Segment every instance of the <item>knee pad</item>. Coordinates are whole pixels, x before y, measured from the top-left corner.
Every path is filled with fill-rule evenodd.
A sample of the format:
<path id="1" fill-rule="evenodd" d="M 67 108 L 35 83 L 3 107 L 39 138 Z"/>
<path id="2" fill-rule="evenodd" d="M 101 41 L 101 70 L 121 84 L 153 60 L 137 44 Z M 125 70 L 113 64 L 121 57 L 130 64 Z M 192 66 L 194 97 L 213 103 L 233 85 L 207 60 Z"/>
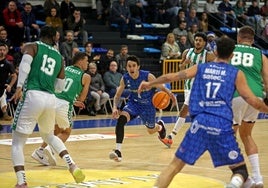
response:
<path id="1" fill-rule="evenodd" d="M 236 167 L 232 169 L 231 169 L 234 175 L 235 174 L 240 174 L 244 179 L 244 181 L 246 181 L 248 177 L 248 173 L 247 168 L 245 164 L 242 165 L 237 167 Z"/>
<path id="2" fill-rule="evenodd" d="M 127 122 L 127 117 L 123 115 L 120 115 L 117 122 L 117 126 L 124 126 Z"/>

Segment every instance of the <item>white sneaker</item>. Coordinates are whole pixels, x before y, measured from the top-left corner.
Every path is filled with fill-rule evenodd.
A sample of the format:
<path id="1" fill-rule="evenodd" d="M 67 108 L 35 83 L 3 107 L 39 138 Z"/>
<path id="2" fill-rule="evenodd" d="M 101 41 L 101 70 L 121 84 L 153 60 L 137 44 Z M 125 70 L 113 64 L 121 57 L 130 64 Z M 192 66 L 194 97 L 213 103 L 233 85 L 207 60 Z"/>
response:
<path id="1" fill-rule="evenodd" d="M 245 182 L 243 184 L 241 188 L 255 188 L 255 181 L 249 176 Z"/>
<path id="2" fill-rule="evenodd" d="M 54 153 L 49 145 L 45 147 L 44 150 L 44 154 L 46 157 L 50 166 L 56 166 L 56 159 L 54 155 Z"/>
<path id="3" fill-rule="evenodd" d="M 44 151 L 39 149 L 37 149 L 32 153 L 31 157 L 40 163 L 44 165 L 49 166 L 49 163 L 47 159 L 44 155 Z"/>
<path id="4" fill-rule="evenodd" d="M 263 178 L 261 175 L 260 177 L 256 178 L 258 177 L 252 177 L 255 182 L 256 183 L 255 188 L 263 188 L 264 186 L 263 182 Z"/>

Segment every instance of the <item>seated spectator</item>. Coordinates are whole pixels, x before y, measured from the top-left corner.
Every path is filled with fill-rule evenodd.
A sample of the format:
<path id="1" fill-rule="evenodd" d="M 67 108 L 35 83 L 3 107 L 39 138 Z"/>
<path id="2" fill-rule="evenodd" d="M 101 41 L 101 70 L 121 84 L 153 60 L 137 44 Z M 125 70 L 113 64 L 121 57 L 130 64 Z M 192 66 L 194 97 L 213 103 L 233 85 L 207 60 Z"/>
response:
<path id="1" fill-rule="evenodd" d="M 74 40 L 73 31 L 66 31 L 66 41 L 62 42 L 62 45 L 60 47 L 60 52 L 62 55 L 65 61 L 65 66 L 68 66 L 72 64 L 72 59 L 74 52 L 74 50 L 78 48 L 78 46 L 76 42 Z"/>
<path id="2" fill-rule="evenodd" d="M 89 42 L 86 42 L 85 47 L 84 45 L 85 49 L 85 53 L 86 53 L 88 57 L 88 61 L 89 63 L 92 62 L 97 63 L 99 61 L 100 57 L 100 55 L 97 55 L 93 54 L 92 50 L 93 48 L 93 43 Z"/>
<path id="3" fill-rule="evenodd" d="M 119 86 L 122 76 L 122 74 L 118 72 L 117 71 L 118 66 L 116 61 L 112 61 L 109 66 L 109 71 L 105 72 L 103 78 L 105 85 L 105 89 L 108 94 L 109 94 L 110 98 L 113 98 L 117 90 L 118 85 Z M 128 89 L 124 89 L 123 93 L 122 93 L 121 97 L 127 98 L 129 96 L 130 92 Z"/>
<path id="4" fill-rule="evenodd" d="M 56 29 L 56 31 L 58 31 L 61 35 L 62 37 L 63 35 L 63 26 L 61 18 L 59 16 L 56 8 L 51 8 L 50 13 L 50 15 L 46 17 L 45 21 L 46 23 L 46 25 L 50 26 Z"/>
<path id="5" fill-rule="evenodd" d="M 187 30 L 191 30 L 190 29 L 192 25 L 196 25 L 199 26 L 199 21 L 197 16 L 196 11 L 195 9 L 191 9 L 189 12 L 189 14 L 186 18 L 187 26 Z"/>
<path id="6" fill-rule="evenodd" d="M 222 0 L 222 1 L 218 6 L 218 10 L 220 14 L 220 17 L 224 25 L 226 24 L 230 27 L 235 27 L 235 14 L 233 10 L 233 8 L 230 2 L 228 1 L 230 0 Z"/>
<path id="7" fill-rule="evenodd" d="M 128 33 L 133 34 L 135 29 L 135 24 L 136 24 L 135 20 L 131 17 L 130 9 L 128 5 L 125 1 L 126 0 L 117 0 L 119 1 L 114 1 L 112 5 L 110 17 L 111 18 L 110 22 L 113 23 L 114 23 L 119 25 L 120 35 L 121 38 L 126 38 L 126 37 Z M 128 27 L 130 30 L 130 32 L 128 32 Z"/>
<path id="8" fill-rule="evenodd" d="M 97 19 L 100 20 L 104 20 L 102 21 L 107 22 L 108 20 L 108 18 L 110 13 L 111 1 L 109 0 L 97 0 L 96 3 Z"/>
<path id="9" fill-rule="evenodd" d="M 11 1 L 8 3 L 8 7 L 3 10 L 4 26 L 8 34 L 9 39 L 11 40 L 14 46 L 19 46 L 19 44 L 23 41 L 24 29 L 24 25 L 22 21 L 21 14 L 19 10 L 17 10 L 17 7 L 15 1 Z"/>
<path id="10" fill-rule="evenodd" d="M 187 13 L 188 16 L 188 12 L 189 13 L 191 9 L 195 9 L 197 12 L 198 6 L 198 1 L 196 0 L 181 0 L 181 5 L 182 9 Z"/>
<path id="11" fill-rule="evenodd" d="M 128 0 L 129 7 L 130 9 L 131 16 L 134 20 L 135 18 L 136 23 L 140 23 L 145 22 L 145 10 L 143 6 L 143 2 L 140 0 Z"/>
<path id="12" fill-rule="evenodd" d="M 60 5 L 60 16 L 62 20 L 64 26 L 64 30 L 66 30 L 66 24 L 67 18 L 71 15 L 73 15 L 74 11 L 76 8 L 76 7 L 72 1 L 70 0 L 63 0 Z"/>
<path id="13" fill-rule="evenodd" d="M 264 5 L 260 8 L 261 16 L 266 17 L 268 17 L 268 0 L 265 0 L 264 3 Z"/>
<path id="14" fill-rule="evenodd" d="M 58 0 L 45 0 L 43 7 L 44 8 L 44 12 L 46 17 L 49 16 L 50 16 L 51 12 L 51 8 L 55 8 L 58 14 L 60 13 L 60 6 L 58 2 L 56 1 Z"/>
<path id="15" fill-rule="evenodd" d="M 0 43 L 3 43 L 7 45 L 9 49 L 10 53 L 13 53 L 14 49 L 14 47 L 11 40 L 8 39 L 8 34 L 6 30 L 4 29 L 0 31 Z"/>
<path id="16" fill-rule="evenodd" d="M 54 48 L 55 48 L 59 51 L 60 51 L 61 45 L 62 41 L 61 43 L 61 38 L 62 38 L 60 34 L 60 32 L 56 31 L 56 35 L 54 39 L 54 46 L 53 44 Z"/>
<path id="17" fill-rule="evenodd" d="M 24 25 L 25 31 L 25 38 L 26 42 L 28 42 L 35 41 L 39 39 L 40 29 L 38 25 L 36 23 L 35 15 L 32 11 L 32 6 L 31 4 L 27 2 L 24 6 L 24 11 L 22 13 L 22 20 Z"/>
<path id="18" fill-rule="evenodd" d="M 163 11 L 167 13 L 169 16 L 171 18 L 178 15 L 178 12 L 181 7 L 180 2 L 179 0 L 166 0 L 164 3 L 164 9 Z"/>
<path id="19" fill-rule="evenodd" d="M 92 98 L 91 97 L 95 99 L 94 107 L 94 111 L 98 114 L 105 114 L 104 107 L 109 99 L 110 98 L 108 93 L 105 92 L 105 85 L 103 81 L 102 77 L 97 71 L 97 65 L 94 63 L 89 63 L 89 69 L 87 73 L 91 76 L 91 81 L 89 89 L 88 98 Z"/>
<path id="20" fill-rule="evenodd" d="M 207 32 L 208 30 L 208 24 L 209 26 L 208 21 L 208 16 L 206 12 L 203 12 L 201 15 L 201 17 L 199 23 L 199 31 L 203 32 Z"/>
<path id="21" fill-rule="evenodd" d="M 216 3 L 215 5 L 215 0 L 206 0 L 206 2 L 204 6 L 204 12 L 206 12 L 210 14 L 214 14 L 218 13 L 218 9 Z"/>
<path id="22" fill-rule="evenodd" d="M 98 72 L 103 76 L 105 72 L 109 70 L 109 66 L 112 61 L 116 61 L 114 54 L 114 50 L 110 49 L 108 49 L 107 53 L 102 55 L 101 56 L 99 62 L 100 63 L 97 63 Z M 118 66 L 117 64 L 117 68 L 118 70 Z"/>
<path id="23" fill-rule="evenodd" d="M 193 24 L 187 34 L 189 42 L 191 45 L 192 46 L 194 46 L 194 36 L 198 31 L 198 26 L 195 24 Z"/>
<path id="24" fill-rule="evenodd" d="M 237 27 L 241 27 L 241 26 L 245 25 L 248 18 L 246 14 L 245 13 L 246 10 L 244 1 L 242 0 L 237 0 L 236 4 L 233 6 L 233 10 L 235 14 L 238 21 L 237 26 Z"/>
<path id="25" fill-rule="evenodd" d="M 179 20 L 179 24 L 178 27 L 173 29 L 172 33 L 174 34 L 176 42 L 177 42 L 179 41 L 181 36 L 186 35 L 187 35 L 187 28 L 186 30 L 187 24 L 185 20 L 181 20 L 180 22 Z"/>
<path id="26" fill-rule="evenodd" d="M 246 15 L 248 16 L 248 25 L 253 26 L 251 27 L 256 28 L 258 22 L 260 21 L 261 17 L 261 13 L 260 9 L 258 5 L 258 1 L 256 0 L 252 0 L 252 4 L 248 7 Z"/>
<path id="27" fill-rule="evenodd" d="M 79 9 L 75 9 L 72 15 L 71 15 L 67 18 L 66 25 L 67 30 L 72 30 L 74 33 L 74 37 L 82 40 L 82 45 L 85 45 L 88 40 L 88 34 L 86 30 L 84 28 L 85 23 L 86 23 L 85 19 L 81 16 L 81 13 Z"/>
<path id="28" fill-rule="evenodd" d="M 123 74 L 127 72 L 126 67 L 126 60 L 129 55 L 128 52 L 128 46 L 126 45 L 121 45 L 120 53 L 115 56 L 116 61 L 118 64 L 118 72 L 121 72 L 119 73 Z"/>
<path id="29" fill-rule="evenodd" d="M 209 52 L 210 51 L 214 52 L 216 49 L 216 40 L 217 38 L 214 32 L 208 32 L 207 35 L 207 44 L 206 48 Z"/>
<path id="30" fill-rule="evenodd" d="M 179 40 L 178 44 L 180 49 L 181 54 L 187 49 L 191 48 L 191 45 L 188 41 L 188 36 L 186 35 L 182 35 Z"/>
<path id="31" fill-rule="evenodd" d="M 170 59 L 179 59 L 181 55 L 181 54 L 179 46 L 175 40 L 175 37 L 173 33 L 169 33 L 167 36 L 166 40 L 162 46 L 161 53 L 160 61 L 161 60 Z"/>

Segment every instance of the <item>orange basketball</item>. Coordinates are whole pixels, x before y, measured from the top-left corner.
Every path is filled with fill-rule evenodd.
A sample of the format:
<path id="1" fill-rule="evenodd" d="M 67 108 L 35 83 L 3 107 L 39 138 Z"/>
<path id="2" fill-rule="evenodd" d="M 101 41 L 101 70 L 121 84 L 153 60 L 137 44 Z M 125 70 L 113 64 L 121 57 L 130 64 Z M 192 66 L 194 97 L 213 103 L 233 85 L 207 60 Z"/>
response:
<path id="1" fill-rule="evenodd" d="M 155 93 L 152 99 L 152 102 L 155 107 L 155 108 L 159 109 L 163 109 L 167 108 L 170 102 L 170 98 L 169 94 L 163 91 L 158 91 L 160 92 Z"/>

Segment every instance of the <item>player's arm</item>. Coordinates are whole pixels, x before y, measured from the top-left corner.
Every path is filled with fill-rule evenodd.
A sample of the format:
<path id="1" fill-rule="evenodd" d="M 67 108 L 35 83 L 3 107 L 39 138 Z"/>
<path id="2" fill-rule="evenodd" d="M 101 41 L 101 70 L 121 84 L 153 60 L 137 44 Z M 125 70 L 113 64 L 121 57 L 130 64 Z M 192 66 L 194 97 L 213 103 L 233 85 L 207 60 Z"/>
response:
<path id="1" fill-rule="evenodd" d="M 191 63 L 191 62 L 186 56 L 189 50 L 190 49 L 187 49 L 183 51 L 182 55 L 182 59 L 180 64 L 180 68 L 183 69 L 184 69 L 186 65 Z"/>
<path id="2" fill-rule="evenodd" d="M 82 79 L 82 83 L 83 87 L 81 93 L 80 93 L 78 98 L 76 99 L 75 104 L 77 104 L 78 102 L 79 106 L 81 105 L 83 106 L 83 105 L 88 93 L 89 87 L 91 80 L 91 76 L 89 74 L 85 73 L 84 72 Z"/>
<path id="3" fill-rule="evenodd" d="M 59 93 L 63 91 L 65 86 L 65 77 L 64 62 L 62 58 L 61 63 L 61 69 L 58 75 L 57 76 L 57 77 L 54 84 L 55 90 L 55 92 Z"/>
<path id="4" fill-rule="evenodd" d="M 239 71 L 237 76 L 236 83 L 236 88 L 241 97 L 249 104 L 255 108 L 256 109 L 262 112 L 268 113 L 268 106 L 266 106 L 264 102 L 255 96 L 250 89 L 247 83 L 244 73 L 241 71 Z"/>
<path id="5" fill-rule="evenodd" d="M 206 61 L 206 62 L 210 62 L 214 61 L 216 57 L 214 53 L 212 52 L 207 52 Z"/>
<path id="6" fill-rule="evenodd" d="M 113 108 L 116 109 L 117 109 L 117 107 L 120 101 L 121 96 L 125 88 L 125 84 L 123 78 L 123 76 L 120 81 L 120 83 L 118 87 L 117 88 L 116 93 L 114 97 L 113 104 Z"/>

